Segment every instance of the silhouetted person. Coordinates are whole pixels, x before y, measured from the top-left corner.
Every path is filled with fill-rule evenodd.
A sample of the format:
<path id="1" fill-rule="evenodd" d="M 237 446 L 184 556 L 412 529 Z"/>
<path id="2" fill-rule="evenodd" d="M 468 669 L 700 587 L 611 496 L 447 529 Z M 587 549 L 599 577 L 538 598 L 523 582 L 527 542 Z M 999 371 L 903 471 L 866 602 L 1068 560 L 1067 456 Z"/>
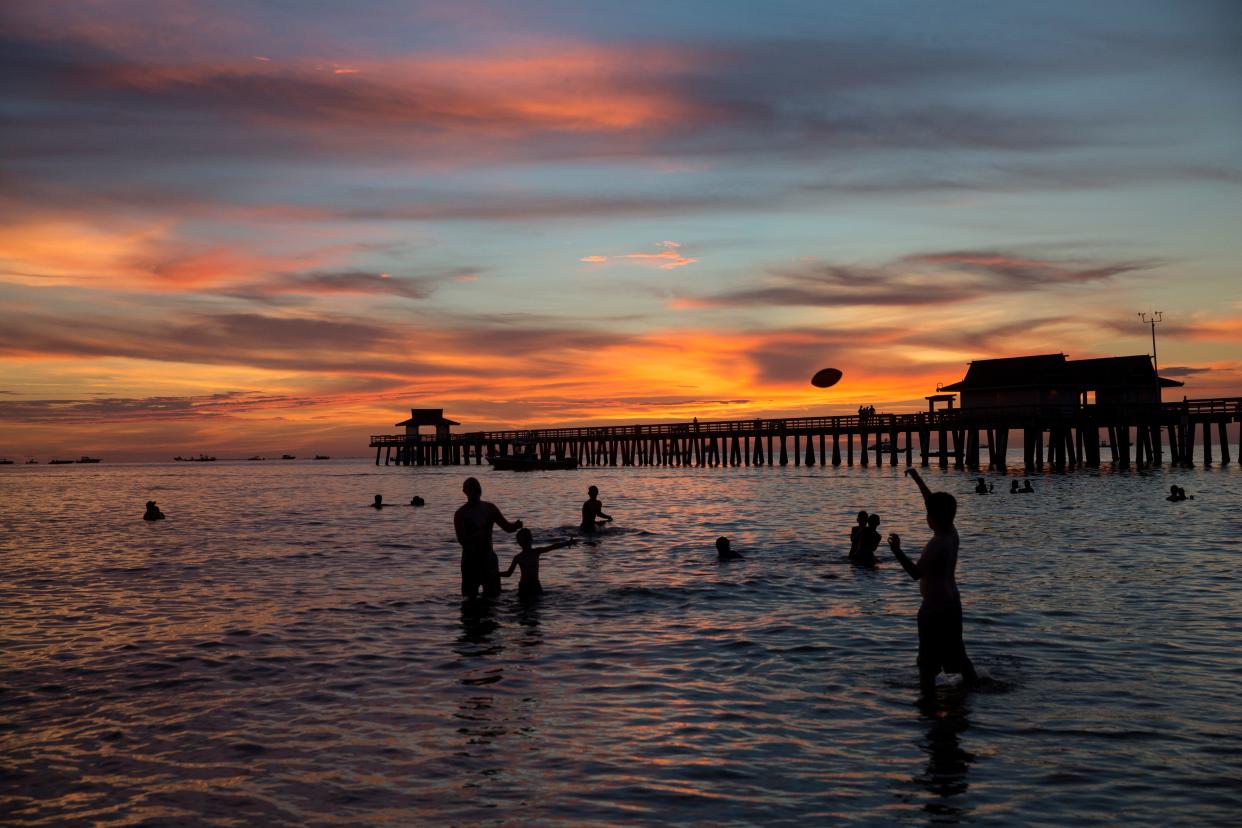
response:
<path id="1" fill-rule="evenodd" d="M 425 505 L 425 501 L 421 496 L 417 496 L 417 495 L 411 498 L 410 506 L 421 507 Z"/>
<path id="2" fill-rule="evenodd" d="M 158 507 L 155 501 L 146 501 L 145 512 L 143 516 L 143 520 L 150 521 L 164 520 L 166 516 Z"/>
<path id="3" fill-rule="evenodd" d="M 942 670 L 961 674 L 967 685 L 977 683 L 978 677 L 965 649 L 962 634 L 962 605 L 955 577 L 960 542 L 954 523 L 957 505 L 954 497 L 946 492 L 931 492 L 916 470 L 907 468 L 906 473 L 914 479 L 922 493 L 927 511 L 927 522 L 933 533 L 918 561 L 914 562 L 902 551 L 898 534 L 889 535 L 889 544 L 894 556 L 912 578 L 918 580 L 923 601 L 918 614 L 919 647 L 918 664 L 921 689 L 925 695 L 934 694 L 936 675 Z"/>
<path id="4" fill-rule="evenodd" d="M 872 513 L 868 516 L 867 525 L 860 533 L 858 550 L 853 561 L 863 566 L 872 567 L 876 565 L 875 551 L 877 550 L 881 540 L 878 530 L 881 520 L 880 515 Z"/>
<path id="5" fill-rule="evenodd" d="M 864 510 L 860 510 L 856 517 L 856 525 L 851 528 L 850 537 L 850 550 L 848 556 L 850 560 L 856 559 L 859 550 L 861 535 L 866 530 L 869 514 Z"/>
<path id="6" fill-rule="evenodd" d="M 370 507 L 377 509 L 382 509 L 385 505 L 383 502 L 382 495 L 377 494 L 374 496 L 374 500 Z"/>
<path id="7" fill-rule="evenodd" d="M 1016 479 L 1011 481 L 1011 485 L 1010 492 L 1012 494 L 1020 493 L 1019 484 Z"/>
<path id="8" fill-rule="evenodd" d="M 717 538 L 715 544 L 718 554 L 718 560 L 723 561 L 740 560 L 744 559 L 743 555 L 731 548 L 731 541 L 726 537 L 722 536 Z"/>
<path id="9" fill-rule="evenodd" d="M 515 539 L 521 550 L 513 559 L 507 572 L 500 573 L 500 577 L 510 577 L 517 567 L 521 569 L 518 592 L 520 598 L 527 599 L 536 597 L 543 592 L 539 576 L 539 566 L 540 556 L 547 552 L 576 544 L 578 539 L 569 539 L 538 548 L 532 548 L 532 534 L 527 528 L 518 529 Z"/>
<path id="10" fill-rule="evenodd" d="M 605 523 L 612 520 L 610 516 L 602 512 L 602 504 L 598 499 L 598 488 L 592 484 L 588 490 L 589 497 L 582 505 L 580 530 L 584 533 L 593 533 Z"/>
<path id="11" fill-rule="evenodd" d="M 481 500 L 482 489 L 477 479 L 470 477 L 464 481 L 462 489 L 468 501 L 455 512 L 454 525 L 456 537 L 462 547 L 461 570 L 461 590 L 463 597 L 475 598 L 481 586 L 485 597 L 494 597 L 500 593 L 499 566 L 492 544 L 492 528 L 497 525 L 510 534 L 522 528 L 522 520 L 509 523 L 494 504 Z"/>
<path id="12" fill-rule="evenodd" d="M 977 483 L 974 490 L 976 494 L 987 494 L 989 491 L 986 483 L 983 477 L 977 478 Z"/>
<path id="13" fill-rule="evenodd" d="M 1167 501 L 1176 502 L 1180 500 L 1179 493 L 1180 495 L 1179 487 L 1176 485 L 1170 485 L 1170 494 L 1166 498 Z"/>
<path id="14" fill-rule="evenodd" d="M 1033 487 L 1029 479 L 1024 479 L 1023 484 L 1022 493 L 1033 493 L 1034 491 Z"/>

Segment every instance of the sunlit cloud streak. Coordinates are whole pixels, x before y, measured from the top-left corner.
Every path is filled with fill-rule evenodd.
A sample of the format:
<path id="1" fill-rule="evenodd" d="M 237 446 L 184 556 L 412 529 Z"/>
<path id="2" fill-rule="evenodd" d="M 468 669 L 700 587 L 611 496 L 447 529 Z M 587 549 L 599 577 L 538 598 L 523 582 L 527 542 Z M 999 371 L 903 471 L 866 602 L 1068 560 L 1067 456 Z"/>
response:
<path id="1" fill-rule="evenodd" d="M 629 264 L 653 267 L 664 270 L 674 269 L 699 262 L 699 258 L 686 256 L 680 252 L 681 243 L 666 240 L 659 243 L 657 252 L 636 252 L 611 255 L 603 255 L 597 254 L 580 257 L 579 262 L 590 264 Z"/>

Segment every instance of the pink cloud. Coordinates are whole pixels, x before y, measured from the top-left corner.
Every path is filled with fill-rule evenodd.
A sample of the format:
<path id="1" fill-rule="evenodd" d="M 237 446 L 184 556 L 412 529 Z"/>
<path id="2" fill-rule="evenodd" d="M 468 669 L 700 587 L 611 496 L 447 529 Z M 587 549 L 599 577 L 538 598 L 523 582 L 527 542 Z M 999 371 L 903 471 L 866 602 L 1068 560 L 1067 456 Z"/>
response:
<path id="1" fill-rule="evenodd" d="M 598 264 L 625 262 L 667 270 L 685 266 L 699 261 L 698 257 L 686 257 L 680 251 L 681 243 L 666 240 L 659 243 L 656 247 L 663 248 L 655 252 L 637 252 L 621 254 L 613 256 L 599 255 L 591 255 L 580 258 L 579 262 Z"/>

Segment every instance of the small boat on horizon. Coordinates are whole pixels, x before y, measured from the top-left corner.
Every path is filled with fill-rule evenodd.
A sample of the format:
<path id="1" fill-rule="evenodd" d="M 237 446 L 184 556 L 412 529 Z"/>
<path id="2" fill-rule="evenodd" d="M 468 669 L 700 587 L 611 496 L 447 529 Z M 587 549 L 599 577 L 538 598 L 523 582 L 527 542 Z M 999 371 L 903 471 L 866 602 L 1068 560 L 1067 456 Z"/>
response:
<path id="1" fill-rule="evenodd" d="M 38 464 L 39 462 L 37 459 L 33 458 L 29 458 L 26 462 L 27 465 L 34 464 Z"/>
<path id="2" fill-rule="evenodd" d="M 62 459 L 52 459 L 49 461 L 49 465 L 58 465 L 73 464 L 77 461 L 72 460 Z"/>
<path id="3" fill-rule="evenodd" d="M 204 454 L 201 454 L 195 458 L 194 456 L 186 457 L 178 456 L 174 457 L 174 461 L 187 462 L 211 462 L 216 461 L 217 458 L 213 456 L 208 456 Z"/>
<path id="4" fill-rule="evenodd" d="M 295 460 L 297 456 L 287 454 L 283 454 L 281 458 L 283 460 Z"/>
<path id="5" fill-rule="evenodd" d="M 256 455 L 248 458 L 249 461 L 262 461 L 266 459 L 265 457 L 259 456 Z"/>
<path id="6" fill-rule="evenodd" d="M 323 455 L 315 455 L 313 459 L 316 460 L 329 460 L 330 458 L 329 456 Z"/>
<path id="7" fill-rule="evenodd" d="M 0 458 L 0 465 L 7 465 L 15 463 L 13 460 L 6 458 Z"/>
<path id="8" fill-rule="evenodd" d="M 93 458 L 83 455 L 75 462 L 83 464 L 96 463 L 102 462 L 100 458 Z"/>

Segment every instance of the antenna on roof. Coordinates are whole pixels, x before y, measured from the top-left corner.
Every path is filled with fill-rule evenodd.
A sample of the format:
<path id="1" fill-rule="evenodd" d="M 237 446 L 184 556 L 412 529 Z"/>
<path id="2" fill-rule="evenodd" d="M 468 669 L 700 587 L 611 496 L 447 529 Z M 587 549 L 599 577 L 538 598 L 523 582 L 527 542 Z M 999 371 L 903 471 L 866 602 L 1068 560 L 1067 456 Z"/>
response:
<path id="1" fill-rule="evenodd" d="M 1162 322 L 1162 311 L 1153 311 L 1149 313 L 1139 313 L 1138 315 L 1142 323 L 1150 325 L 1152 341 L 1152 351 L 1153 371 L 1155 375 L 1155 380 L 1157 388 L 1157 398 L 1159 401 L 1160 387 L 1160 380 L 1158 374 L 1158 365 L 1156 343 L 1156 324 Z"/>

